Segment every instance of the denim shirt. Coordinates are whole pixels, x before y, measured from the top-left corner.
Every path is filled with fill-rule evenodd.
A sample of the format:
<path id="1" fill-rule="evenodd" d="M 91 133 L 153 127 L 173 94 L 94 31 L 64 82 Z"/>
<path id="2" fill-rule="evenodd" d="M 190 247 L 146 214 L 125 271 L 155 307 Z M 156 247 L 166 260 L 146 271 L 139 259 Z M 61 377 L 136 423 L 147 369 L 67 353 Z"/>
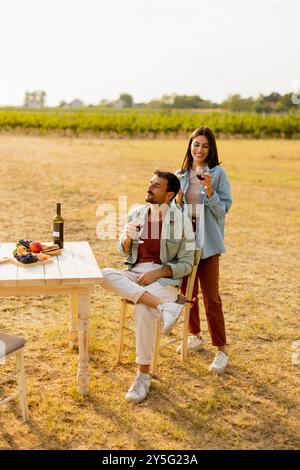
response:
<path id="1" fill-rule="evenodd" d="M 162 267 L 169 266 L 172 271 L 172 278 L 161 278 L 157 281 L 164 286 L 169 285 L 180 286 L 182 282 L 182 278 L 190 273 L 192 270 L 194 260 L 195 240 L 195 236 L 191 222 L 187 215 L 175 205 L 170 205 L 163 220 L 160 243 L 160 258 L 162 263 Z M 118 244 L 118 251 L 121 256 L 126 257 L 125 263 L 130 271 L 136 262 L 138 254 L 138 241 L 133 239 L 130 252 L 125 252 L 122 245 L 122 241 L 126 236 L 126 228 L 121 235 Z M 146 221 L 151 204 L 146 204 L 132 210 L 128 215 L 128 223 L 132 220 L 134 216 L 143 216 Z"/>
<path id="2" fill-rule="evenodd" d="M 222 253 L 226 251 L 224 240 L 224 230 L 225 216 L 232 204 L 231 190 L 229 182 L 224 168 L 219 165 L 217 165 L 210 169 L 209 173 L 212 178 L 212 184 L 214 192 L 211 198 L 208 198 L 207 194 L 200 194 L 199 204 L 204 204 L 204 243 L 201 258 L 204 259 L 214 255 Z M 189 171 L 187 170 L 183 175 L 180 180 L 181 189 L 183 193 L 183 203 L 182 210 L 187 213 L 187 209 L 186 193 L 189 187 Z M 199 226 L 196 229 L 196 244 L 199 239 Z M 175 174 L 179 174 L 181 170 L 177 170 Z"/>

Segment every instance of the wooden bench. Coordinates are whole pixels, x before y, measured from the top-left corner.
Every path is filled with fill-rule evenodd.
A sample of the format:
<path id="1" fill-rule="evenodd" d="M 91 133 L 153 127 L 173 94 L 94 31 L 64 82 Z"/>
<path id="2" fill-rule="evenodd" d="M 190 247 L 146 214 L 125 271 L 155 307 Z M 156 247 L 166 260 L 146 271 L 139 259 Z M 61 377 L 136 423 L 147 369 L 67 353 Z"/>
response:
<path id="1" fill-rule="evenodd" d="M 24 361 L 24 353 L 25 339 L 17 336 L 0 333 L 0 364 L 6 362 L 6 360 L 14 356 L 16 359 L 16 371 L 6 375 L 4 379 L 0 381 L 0 385 L 3 385 L 12 379 L 16 380 L 18 384 L 18 391 L 8 396 L 0 401 L 0 405 L 5 404 L 17 398 L 19 398 L 23 421 L 28 422 L 28 411 L 27 392 L 25 372 Z"/>

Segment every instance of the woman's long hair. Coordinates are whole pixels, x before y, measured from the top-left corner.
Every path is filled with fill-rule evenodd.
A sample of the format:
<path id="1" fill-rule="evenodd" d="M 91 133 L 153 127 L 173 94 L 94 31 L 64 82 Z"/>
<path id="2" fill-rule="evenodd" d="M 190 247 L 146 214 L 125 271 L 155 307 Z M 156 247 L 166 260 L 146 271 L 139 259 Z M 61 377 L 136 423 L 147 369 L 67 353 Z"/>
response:
<path id="1" fill-rule="evenodd" d="M 210 169 L 220 164 L 218 157 L 218 152 L 215 137 L 213 133 L 209 128 L 205 126 L 201 126 L 193 131 L 190 137 L 186 154 L 183 161 L 181 168 L 181 172 L 183 173 L 186 171 L 191 169 L 193 162 L 193 158 L 191 152 L 191 145 L 193 140 L 197 137 L 201 135 L 205 136 L 207 138 L 209 145 L 209 153 L 207 158 L 206 163 Z"/>

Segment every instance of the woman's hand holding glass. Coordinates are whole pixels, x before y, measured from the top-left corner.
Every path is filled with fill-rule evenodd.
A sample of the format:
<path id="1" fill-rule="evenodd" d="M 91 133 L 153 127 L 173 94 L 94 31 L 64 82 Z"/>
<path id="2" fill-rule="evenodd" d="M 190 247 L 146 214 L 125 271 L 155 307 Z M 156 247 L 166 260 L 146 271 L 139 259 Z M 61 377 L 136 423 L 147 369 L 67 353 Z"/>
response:
<path id="1" fill-rule="evenodd" d="M 208 196 L 211 197 L 213 193 L 212 183 L 212 179 L 209 173 L 209 168 L 206 164 L 205 166 L 197 166 L 196 169 L 196 175 L 199 180 L 200 184 L 202 184 L 206 190 Z M 202 188 L 201 190 L 201 194 L 206 194 L 204 190 Z"/>

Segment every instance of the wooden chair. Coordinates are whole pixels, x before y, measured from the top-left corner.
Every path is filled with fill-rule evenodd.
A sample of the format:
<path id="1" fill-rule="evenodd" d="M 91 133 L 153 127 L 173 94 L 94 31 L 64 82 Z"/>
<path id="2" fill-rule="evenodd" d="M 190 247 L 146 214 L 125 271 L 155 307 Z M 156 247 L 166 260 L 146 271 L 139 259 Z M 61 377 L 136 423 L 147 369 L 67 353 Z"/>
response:
<path id="1" fill-rule="evenodd" d="M 193 267 L 188 279 L 185 297 L 179 294 L 176 302 L 184 304 L 183 321 L 176 323 L 182 326 L 181 335 L 170 339 L 167 337 L 165 340 L 161 341 L 161 323 L 159 318 L 156 323 L 156 331 L 154 343 L 153 355 L 150 369 L 152 375 L 155 375 L 156 371 L 159 353 L 160 349 L 174 343 L 181 341 L 181 357 L 182 361 L 186 361 L 187 357 L 187 347 L 188 329 L 190 312 L 193 302 L 197 299 L 193 299 L 193 290 L 197 271 L 201 256 L 202 250 L 196 250 L 195 254 Z M 134 329 L 126 324 L 127 320 L 131 318 L 131 315 L 127 316 L 128 305 L 133 305 L 133 303 L 124 299 L 121 299 L 120 319 L 119 326 L 119 337 L 117 357 L 117 364 L 121 363 L 124 346 L 125 337 L 134 334 Z"/>
<path id="2" fill-rule="evenodd" d="M 17 381 L 18 385 L 18 391 L 8 396 L 0 401 L 0 405 L 5 404 L 14 399 L 19 397 L 22 416 L 24 422 L 28 422 L 28 413 L 27 392 L 25 372 L 24 361 L 24 353 L 25 339 L 23 338 L 6 334 L 0 333 L 0 364 L 6 362 L 6 360 L 14 356 L 16 357 L 16 362 L 17 370 L 11 373 L 6 375 L 4 379 L 0 383 L 1 386 L 12 379 Z"/>

